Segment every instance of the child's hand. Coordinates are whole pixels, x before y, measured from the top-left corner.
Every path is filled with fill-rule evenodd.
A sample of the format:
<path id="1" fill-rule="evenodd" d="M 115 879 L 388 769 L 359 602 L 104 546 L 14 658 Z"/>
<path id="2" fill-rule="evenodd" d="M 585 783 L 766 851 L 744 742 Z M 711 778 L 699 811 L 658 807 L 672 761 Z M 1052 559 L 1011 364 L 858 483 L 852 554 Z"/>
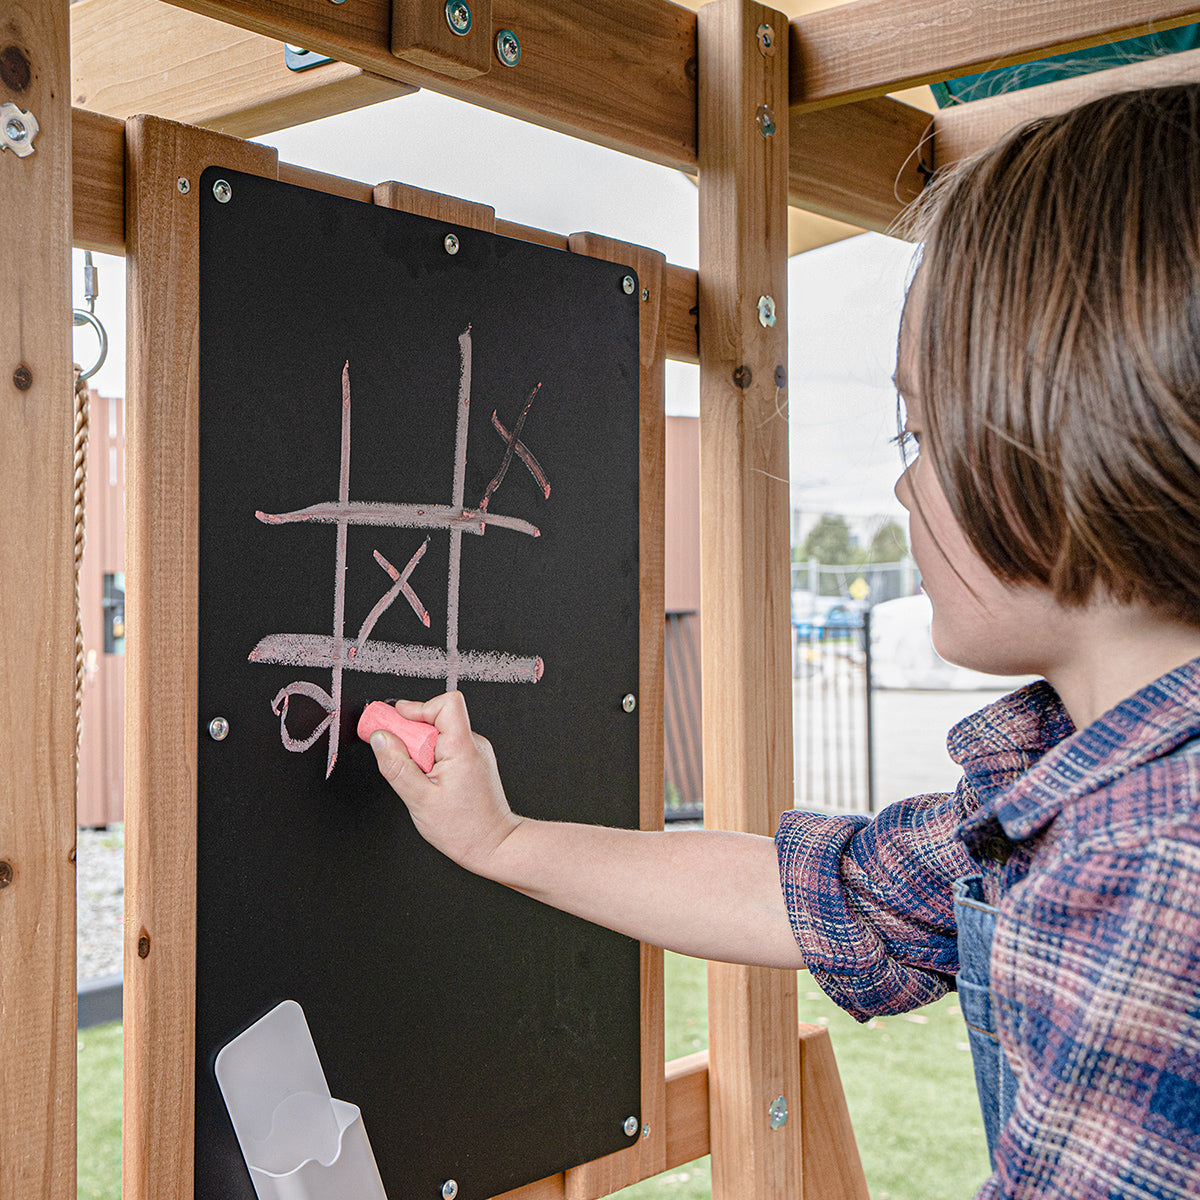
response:
<path id="1" fill-rule="evenodd" d="M 398 737 L 379 729 L 369 738 L 381 773 L 406 805 L 419 833 L 434 847 L 470 871 L 488 876 L 488 863 L 497 848 L 522 821 L 510 811 L 501 784 L 492 747 L 486 739 L 472 732 L 464 700 L 460 692 L 452 692 L 423 703 L 400 700 L 395 707 L 403 717 L 433 724 L 438 731 L 434 766 L 427 776 L 419 769 Z"/>

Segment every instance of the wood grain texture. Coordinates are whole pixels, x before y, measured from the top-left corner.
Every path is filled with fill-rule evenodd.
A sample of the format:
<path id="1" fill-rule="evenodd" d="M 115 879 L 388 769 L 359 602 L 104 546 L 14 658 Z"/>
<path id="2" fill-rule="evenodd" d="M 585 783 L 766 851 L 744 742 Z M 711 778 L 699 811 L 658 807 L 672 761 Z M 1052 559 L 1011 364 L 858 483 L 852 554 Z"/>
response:
<path id="1" fill-rule="evenodd" d="M 127 244 L 127 319 L 130 341 L 127 372 L 127 675 L 123 1196 L 127 1200 L 189 1200 L 193 1193 L 195 1005 L 198 605 L 198 210 L 200 174 L 210 163 L 274 178 L 277 158 L 271 149 L 155 118 L 139 117 L 128 123 Z M 190 180 L 186 195 L 178 187 L 179 178 Z"/>
<path id="2" fill-rule="evenodd" d="M 569 237 L 570 251 L 627 265 L 634 271 L 640 296 L 639 509 L 639 678 L 638 691 L 640 798 L 640 825 L 645 830 L 662 830 L 664 818 L 664 665 L 665 363 L 665 259 L 662 253 L 582 232 Z M 628 1149 L 565 1172 L 566 1200 L 593 1200 L 664 1170 L 667 1133 L 665 1111 L 664 963 L 661 948 L 641 945 L 641 1111 L 638 1115 L 643 1131 Z"/>
<path id="3" fill-rule="evenodd" d="M 801 1023 L 799 1028 L 802 1080 L 802 1121 L 805 1187 L 809 1197 L 824 1200 L 869 1200 L 869 1194 L 828 1029 L 822 1026 Z"/>
<path id="4" fill-rule="evenodd" d="M 934 116 L 930 163 L 939 171 L 991 145 L 1008 132 L 1028 120 L 1061 112 L 1101 96 L 1131 89 L 1200 81 L 1200 49 L 1143 61 L 947 108 Z"/>
<path id="5" fill-rule="evenodd" d="M 495 211 L 493 207 L 394 182 L 385 182 L 375 186 L 373 198 L 375 204 L 408 212 L 440 221 L 452 225 L 495 233 Z"/>
<path id="6" fill-rule="evenodd" d="M 706 824 L 770 836 L 792 796 L 789 631 L 789 538 L 786 297 L 788 134 L 783 115 L 787 100 L 786 20 L 781 13 L 742 0 L 719 0 L 699 13 L 700 170 L 701 570 Z M 799 1060 L 795 1036 L 796 974 L 713 963 L 709 968 L 710 1102 L 714 1200 L 802 1196 L 800 1120 L 770 1129 L 768 1107 L 782 1094 L 794 1112 L 800 1101 Z M 779 116 L 774 136 L 764 136 L 756 117 L 764 104 Z M 755 30 L 764 23 L 773 27 L 775 54 L 762 54 Z M 774 300 L 774 324 L 759 321 L 759 297 Z"/>
<path id="7" fill-rule="evenodd" d="M 7 618 L 0 626 L 0 657 L 5 671 L 0 752 L 0 1199 L 73 1200 L 75 1193 L 75 791 L 73 529 L 73 374 L 71 362 L 71 163 L 67 0 L 15 1 L 0 19 L 0 98 L 33 115 L 40 127 L 28 156 L 0 151 L 0 402 L 0 473 L 6 498 L 0 508 L 0 605 Z"/>
<path id="8" fill-rule="evenodd" d="M 900 89 L 1057 54 L 1190 23 L 1200 19 L 1200 5 L 1194 0 L 982 0 L 968 5 L 956 0 L 858 0 L 835 7 L 798 16 L 790 22 L 790 87 L 792 107 L 813 108 L 883 95 Z"/>
<path id="9" fill-rule="evenodd" d="M 398 58 L 441 75 L 457 79 L 469 79 L 485 73 L 491 68 L 493 60 L 492 0 L 470 0 L 465 9 L 471 21 L 466 32 L 455 32 L 449 23 L 444 3 L 414 3 L 409 0 L 394 0 L 392 11 L 391 42 L 392 53 Z"/>
<path id="10" fill-rule="evenodd" d="M 866 229 L 886 232 L 905 206 L 920 194 L 924 181 L 918 169 L 931 124 L 929 113 L 885 96 L 850 105 L 807 112 L 792 110 L 789 121 L 789 198 L 793 204 Z"/>
<path id="11" fill-rule="evenodd" d="M 415 87 L 376 76 L 340 61 L 293 72 L 284 64 L 284 43 L 153 0 L 80 0 L 71 7 L 72 97 L 75 105 L 120 118 L 147 111 L 163 117 L 249 138 L 414 92 Z"/>
<path id="12" fill-rule="evenodd" d="M 72 142 L 72 199 L 74 244 L 81 248 L 119 255 L 125 252 L 125 122 L 120 120 L 76 108 L 71 110 Z"/>

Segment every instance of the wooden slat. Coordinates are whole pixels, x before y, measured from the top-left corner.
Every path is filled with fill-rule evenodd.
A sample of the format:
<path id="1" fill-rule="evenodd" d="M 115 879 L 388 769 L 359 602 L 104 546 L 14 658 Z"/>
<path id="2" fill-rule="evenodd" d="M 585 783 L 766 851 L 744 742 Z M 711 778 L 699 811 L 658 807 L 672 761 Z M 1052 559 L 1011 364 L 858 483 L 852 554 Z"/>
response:
<path id="1" fill-rule="evenodd" d="M 699 363 L 698 334 L 698 287 L 696 271 L 668 264 L 664 284 L 668 298 L 665 318 L 667 355 L 672 360 Z"/>
<path id="2" fill-rule="evenodd" d="M 809 108 L 845 103 L 933 82 L 1200 21 L 1200 5 L 1194 0 L 986 0 L 970 5 L 957 0 L 856 0 L 850 3 L 794 17 L 790 30 L 791 106 Z"/>
<path id="3" fill-rule="evenodd" d="M 74 1200 L 75 1192 L 75 788 L 73 544 L 73 374 L 71 366 L 71 166 L 67 0 L 6 6 L 0 43 L 0 97 L 31 113 L 40 127 L 29 156 L 0 152 L 0 434 L 0 474 L 5 496 L 0 508 L 0 612 L 0 660 L 4 665 L 0 753 L 0 1199 Z"/>
<path id="4" fill-rule="evenodd" d="M 664 821 L 664 641 L 665 387 L 664 256 L 658 252 L 581 232 L 568 238 L 571 251 L 631 266 L 640 291 L 639 484 L 639 679 L 638 686 L 640 827 L 646 830 L 662 830 Z M 641 1111 L 638 1115 L 643 1132 L 629 1148 L 566 1172 L 566 1200 L 594 1200 L 665 1169 L 666 1137 L 664 1059 L 664 966 L 661 948 L 641 944 Z"/>
<path id="5" fill-rule="evenodd" d="M 491 0 L 471 0 L 455 11 L 459 15 L 465 14 L 467 25 L 465 30 L 453 30 L 449 22 L 450 10 L 440 3 L 412 3 L 407 0 L 394 0 L 392 11 L 391 50 L 397 58 L 452 78 L 471 78 L 487 72 L 493 60 Z"/>
<path id="6" fill-rule="evenodd" d="M 71 112 L 73 154 L 72 169 L 73 178 L 72 201 L 75 245 L 82 248 L 120 255 L 124 253 L 125 239 L 125 122 L 75 107 Z"/>
<path id="7" fill-rule="evenodd" d="M 1124 90 L 1159 85 L 1200 82 L 1200 49 L 1143 61 L 947 108 L 935 116 L 930 161 L 939 170 L 992 144 L 1009 131 L 1027 120 L 1060 112 L 1095 98 Z"/>
<path id="8" fill-rule="evenodd" d="M 80 0 L 71 6 L 72 96 L 74 104 L 120 118 L 144 112 L 248 138 L 414 92 L 414 86 L 384 79 L 338 61 L 297 72 L 284 65 L 284 43 L 153 0 Z"/>
<path id="9" fill-rule="evenodd" d="M 155 118 L 134 118 L 128 125 L 129 169 L 127 195 L 127 301 L 130 342 L 127 371 L 127 678 L 123 1200 L 191 1200 L 194 1175 L 194 1109 L 198 614 L 198 210 L 201 171 L 212 163 L 273 178 L 277 171 L 274 150 Z M 181 176 L 191 183 L 185 195 L 176 184 Z"/>
<path id="10" fill-rule="evenodd" d="M 787 191 L 788 159 L 786 17 L 747 0 L 718 0 L 699 13 L 700 231 L 701 578 L 703 622 L 704 761 L 706 825 L 771 835 L 781 811 L 791 804 L 791 682 L 788 656 L 789 554 L 787 370 Z M 709 968 L 710 1105 L 714 1200 L 801 1196 L 800 1069 L 795 1036 L 796 974 L 713 963 Z M 770 1128 L 768 1109 L 781 1094 L 795 1117 L 777 1131 Z M 775 135 L 764 137 L 755 119 L 764 104 L 778 116 Z M 774 28 L 774 54 L 763 54 L 755 31 L 765 22 Z M 775 322 L 767 328 L 758 318 L 760 296 L 774 299 Z"/>
<path id="11" fill-rule="evenodd" d="M 373 199 L 375 204 L 431 218 L 452 225 L 479 230 L 490 233 L 495 231 L 495 211 L 492 207 L 395 182 L 385 182 L 375 186 Z"/>
<path id="12" fill-rule="evenodd" d="M 809 112 L 792 111 L 789 123 L 789 199 L 797 206 L 869 229 L 885 232 L 906 205 L 919 195 L 924 182 L 919 170 L 921 149 L 932 121 L 928 113 L 885 96 L 852 105 Z"/>

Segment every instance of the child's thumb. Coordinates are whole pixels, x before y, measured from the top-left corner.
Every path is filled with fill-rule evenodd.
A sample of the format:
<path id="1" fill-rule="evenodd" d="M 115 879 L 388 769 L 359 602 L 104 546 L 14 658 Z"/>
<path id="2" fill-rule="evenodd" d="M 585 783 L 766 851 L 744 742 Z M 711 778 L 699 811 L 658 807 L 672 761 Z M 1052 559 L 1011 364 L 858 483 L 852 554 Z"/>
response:
<path id="1" fill-rule="evenodd" d="M 400 794 L 400 783 L 408 768 L 413 767 L 413 762 L 402 740 L 380 728 L 371 734 L 370 744 L 381 774 L 397 793 Z"/>

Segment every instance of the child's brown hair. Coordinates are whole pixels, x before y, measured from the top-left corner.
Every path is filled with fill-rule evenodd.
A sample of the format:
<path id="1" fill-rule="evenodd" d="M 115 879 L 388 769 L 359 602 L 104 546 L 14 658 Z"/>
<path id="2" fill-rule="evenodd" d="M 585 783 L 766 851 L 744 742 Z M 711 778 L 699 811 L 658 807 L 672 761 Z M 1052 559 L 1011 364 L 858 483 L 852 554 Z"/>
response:
<path id="1" fill-rule="evenodd" d="M 934 183 L 915 207 L 909 230 L 922 244 L 920 302 L 906 306 L 903 339 L 911 340 L 913 381 L 924 411 L 922 454 L 929 456 L 958 522 L 988 567 L 1005 582 L 1044 584 L 1062 605 L 1077 606 L 1102 597 L 1142 604 L 1193 626 L 1200 626 L 1200 84 L 1116 94 L 1023 127 Z"/>

